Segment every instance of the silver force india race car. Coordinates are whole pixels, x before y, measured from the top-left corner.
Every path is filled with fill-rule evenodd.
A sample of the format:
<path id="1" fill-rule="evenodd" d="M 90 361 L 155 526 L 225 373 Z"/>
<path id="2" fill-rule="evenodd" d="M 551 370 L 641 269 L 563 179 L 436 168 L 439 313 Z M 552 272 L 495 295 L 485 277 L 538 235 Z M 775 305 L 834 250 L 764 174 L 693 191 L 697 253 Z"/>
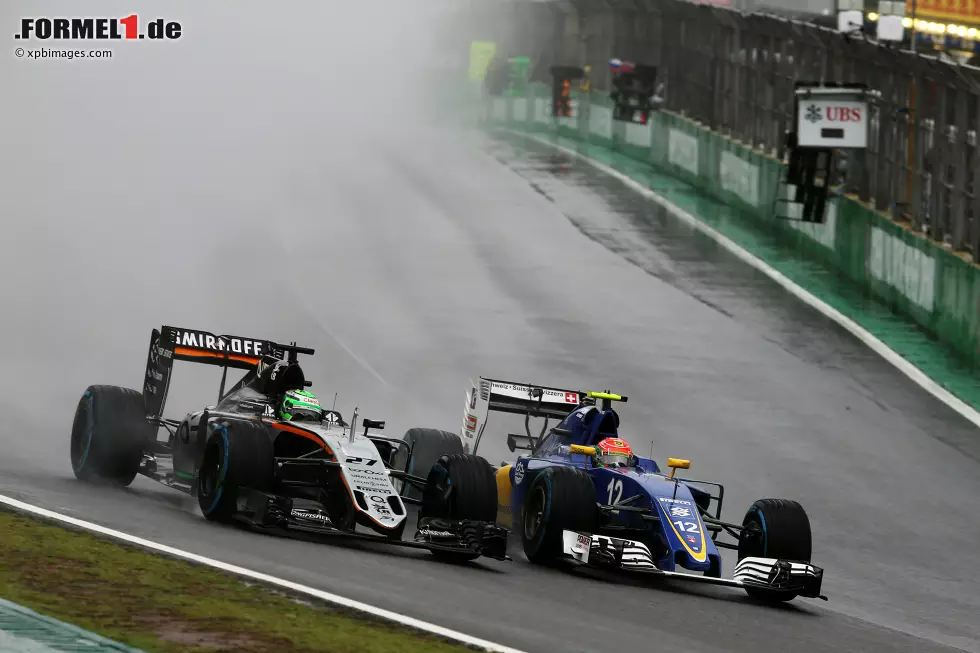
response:
<path id="1" fill-rule="evenodd" d="M 385 438 L 370 431 L 383 429 L 385 422 L 365 419 L 356 433 L 357 408 L 349 425 L 336 410 L 321 409 L 297 360 L 297 354 L 313 355 L 312 349 L 249 338 L 216 335 L 202 331 L 165 326 L 152 332 L 142 392 L 117 386 L 91 385 L 79 400 L 71 432 L 71 463 L 77 479 L 127 486 L 139 474 L 196 497 L 207 520 L 243 522 L 252 527 L 283 533 L 293 531 L 375 539 L 395 545 L 429 549 L 435 556 L 455 561 L 471 560 L 481 556 L 506 560 L 506 530 L 494 523 L 497 503 L 494 469 L 480 457 L 464 454 L 457 435 L 425 428 L 411 429 L 404 439 Z M 163 417 L 174 360 L 208 364 L 224 368 L 217 403 L 174 420 Z M 413 445 L 418 439 L 438 446 L 443 453 L 422 467 Z M 408 517 L 405 503 L 419 505 L 416 532 L 411 540 L 402 540 Z M 244 370 L 245 374 L 225 392 L 228 369 Z M 166 442 L 157 439 L 160 427 L 168 434 Z"/>
<path id="2" fill-rule="evenodd" d="M 526 433 L 506 435 L 509 451 L 522 451 L 511 464 L 503 464 L 496 472 L 499 499 L 498 524 L 518 530 L 526 557 L 539 565 L 563 558 L 574 564 L 617 569 L 674 579 L 742 588 L 751 596 L 768 602 L 788 601 L 798 596 L 825 599 L 821 592 L 823 570 L 811 563 L 811 533 L 809 519 L 799 502 L 782 499 L 761 499 L 752 504 L 739 525 L 720 520 L 725 488 L 717 483 L 675 477 L 676 469 L 689 469 L 689 460 L 668 458 L 669 475 L 662 472 L 656 461 L 636 455 L 619 433 L 620 419 L 611 402 L 626 402 L 628 398 L 607 392 L 588 392 L 481 378 L 467 392 L 461 436 L 469 452 L 477 454 L 491 411 L 523 415 Z M 739 552 L 732 579 L 722 578 L 721 547 Z M 532 433 L 530 418 L 544 418 L 539 432 Z M 722 540 L 726 533 L 737 540 L 733 543 Z M 548 430 L 549 418 L 559 422 Z"/>

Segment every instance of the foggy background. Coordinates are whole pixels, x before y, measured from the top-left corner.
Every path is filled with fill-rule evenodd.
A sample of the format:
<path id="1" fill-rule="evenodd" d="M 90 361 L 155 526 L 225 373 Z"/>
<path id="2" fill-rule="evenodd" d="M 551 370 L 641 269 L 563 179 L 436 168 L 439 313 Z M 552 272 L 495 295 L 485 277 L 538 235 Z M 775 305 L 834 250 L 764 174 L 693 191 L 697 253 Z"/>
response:
<path id="1" fill-rule="evenodd" d="M 0 334 L 5 345 L 0 383 L 1 443 L 5 455 L 68 471 L 68 436 L 75 405 L 88 384 L 107 383 L 140 389 L 150 330 L 165 324 L 299 343 L 318 350 L 304 365 L 325 405 L 340 391 L 338 406 L 347 416 L 356 402 L 379 418 L 390 417 L 395 396 L 388 382 L 378 383 L 382 361 L 345 345 L 361 332 L 411 342 L 410 325 L 399 324 L 400 336 L 366 323 L 383 321 L 389 311 L 378 299 L 345 290 L 352 275 L 377 265 L 363 221 L 382 217 L 398 207 L 373 205 L 389 174 L 370 149 L 430 128 L 421 121 L 434 70 L 458 56 L 465 68 L 467 52 L 447 51 L 438 37 L 453 2 L 235 2 L 6 2 L 0 3 L 0 38 L 8 44 L 0 62 L 4 101 L 0 105 L 0 220 Z M 157 17 L 181 22 L 183 35 L 175 41 L 14 41 L 22 17 L 122 17 L 139 13 L 141 26 Z M 221 370 L 178 363 L 166 415 L 174 417 L 214 401 Z M 112 49 L 112 59 L 32 59 L 14 57 L 14 48 Z M 444 428 L 458 429 L 466 380 L 462 378 L 442 418 L 453 416 Z"/>

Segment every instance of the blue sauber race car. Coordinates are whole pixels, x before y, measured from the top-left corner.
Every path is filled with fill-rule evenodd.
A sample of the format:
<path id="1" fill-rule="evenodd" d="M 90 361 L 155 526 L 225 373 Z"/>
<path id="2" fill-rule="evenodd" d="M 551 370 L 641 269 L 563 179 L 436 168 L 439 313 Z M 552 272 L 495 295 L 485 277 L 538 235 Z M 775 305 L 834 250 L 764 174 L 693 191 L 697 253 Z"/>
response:
<path id="1" fill-rule="evenodd" d="M 490 411 L 524 415 L 525 435 L 507 434 L 508 449 L 522 452 L 513 464 L 505 464 L 496 471 L 498 491 L 498 523 L 519 533 L 526 556 L 533 563 L 544 564 L 563 559 L 586 566 L 614 568 L 676 579 L 743 588 L 750 596 L 768 602 L 788 601 L 798 596 L 821 599 L 822 569 L 811 564 L 811 533 L 809 519 L 799 502 L 782 499 L 762 499 L 751 505 L 740 525 L 720 520 L 724 489 L 720 484 L 675 477 L 676 469 L 689 469 L 690 461 L 668 458 L 666 475 L 654 460 L 635 455 L 619 434 L 619 417 L 611 402 L 626 402 L 628 398 L 606 392 L 585 392 L 481 378 L 467 394 L 462 438 L 466 451 L 477 454 Z M 718 547 L 736 550 L 739 556 L 731 579 L 722 578 L 722 562 Z M 530 418 L 544 418 L 544 424 L 536 435 L 531 432 Z M 726 532 L 737 542 L 720 541 Z M 560 420 L 549 431 L 548 424 L 551 419 Z"/>

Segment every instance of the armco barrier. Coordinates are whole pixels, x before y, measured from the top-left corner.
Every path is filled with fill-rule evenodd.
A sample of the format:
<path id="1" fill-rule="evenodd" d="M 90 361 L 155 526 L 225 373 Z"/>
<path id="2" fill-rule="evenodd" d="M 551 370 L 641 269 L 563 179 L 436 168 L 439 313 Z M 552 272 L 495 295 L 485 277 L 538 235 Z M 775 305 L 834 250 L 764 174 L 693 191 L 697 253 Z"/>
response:
<path id="1" fill-rule="evenodd" d="M 980 363 L 980 269 L 939 245 L 914 233 L 850 197 L 834 197 L 829 203 L 824 224 L 811 224 L 776 218 L 776 200 L 784 163 L 672 113 L 657 112 L 646 126 L 613 121 L 608 95 L 596 91 L 574 94 L 575 117 L 556 119 L 550 114 L 550 88 L 534 83 L 525 98 L 492 98 L 485 114 L 490 124 L 559 135 L 607 147 L 687 182 L 703 192 L 738 209 L 744 217 L 777 237 L 778 241 L 807 259 L 816 260 L 855 283 L 865 295 L 913 321 L 951 350 L 975 371 Z"/>

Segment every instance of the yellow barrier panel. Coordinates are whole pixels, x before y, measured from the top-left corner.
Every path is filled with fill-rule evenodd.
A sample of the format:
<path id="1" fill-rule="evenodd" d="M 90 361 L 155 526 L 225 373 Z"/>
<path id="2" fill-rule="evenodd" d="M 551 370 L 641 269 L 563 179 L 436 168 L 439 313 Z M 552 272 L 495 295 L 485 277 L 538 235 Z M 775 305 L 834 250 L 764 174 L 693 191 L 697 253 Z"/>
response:
<path id="1" fill-rule="evenodd" d="M 482 41 L 472 41 L 470 48 L 469 73 L 469 80 L 473 82 L 483 81 L 485 77 L 490 64 L 496 55 L 497 46 L 494 42 Z"/>

